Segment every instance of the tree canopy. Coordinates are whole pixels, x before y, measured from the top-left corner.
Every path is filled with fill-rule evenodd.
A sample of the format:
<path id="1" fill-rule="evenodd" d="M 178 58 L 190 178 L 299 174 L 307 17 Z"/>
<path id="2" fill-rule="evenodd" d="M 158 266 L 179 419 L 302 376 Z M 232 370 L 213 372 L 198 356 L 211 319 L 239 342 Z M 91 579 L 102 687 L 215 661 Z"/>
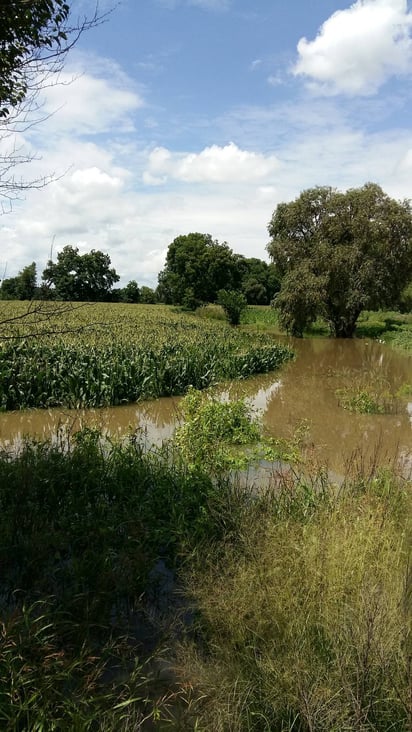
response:
<path id="1" fill-rule="evenodd" d="M 274 266 L 256 258 L 247 258 L 233 252 L 226 243 L 220 243 L 209 235 L 197 232 L 175 238 L 168 248 L 165 267 L 159 275 L 158 295 L 161 300 L 169 304 L 179 304 L 192 309 L 204 302 L 216 302 L 220 290 L 237 291 L 242 292 L 250 304 L 268 304 L 279 287 L 278 275 Z"/>
<path id="2" fill-rule="evenodd" d="M 389 197 L 377 184 L 367 183 L 363 187 L 342 192 L 330 187 L 318 187 L 306 190 L 292 202 L 278 204 L 267 229 L 271 237 L 267 249 L 282 278 L 281 289 L 275 300 L 280 310 L 280 323 L 292 334 L 301 336 L 304 329 L 320 315 L 326 319 L 333 334 L 338 337 L 351 337 L 354 333 L 357 320 L 362 310 L 397 306 L 402 290 L 412 277 L 412 209 L 409 201 L 399 202 Z"/>
<path id="3" fill-rule="evenodd" d="M 36 265 L 34 261 L 31 264 L 25 267 L 19 272 L 17 276 L 11 278 L 3 279 L 0 290 L 0 295 L 1 299 L 14 300 L 32 300 L 36 294 Z"/>
<path id="4" fill-rule="evenodd" d="M 84 31 L 92 28 L 102 22 L 108 14 L 98 15 L 98 4 L 92 16 L 74 19 L 71 8 L 72 3 L 64 0 L 0 0 L 0 140 L 1 144 L 0 165 L 0 196 L 10 201 L 18 197 L 21 192 L 31 188 L 42 188 L 53 179 L 53 175 L 27 180 L 14 174 L 15 169 L 33 160 L 33 155 L 24 149 L 16 135 L 41 122 L 44 117 L 39 96 L 44 87 L 59 83 L 59 74 L 63 69 L 66 56 Z"/>
<path id="5" fill-rule="evenodd" d="M 219 290 L 225 288 L 234 289 L 236 274 L 236 266 L 232 251 L 226 243 L 222 244 L 212 238 L 210 234 L 196 233 L 179 236 L 173 240 L 168 249 L 165 268 L 159 275 L 159 284 L 158 289 L 160 298 L 167 303 L 185 305 L 190 308 L 195 307 L 202 302 L 215 302 Z"/>
<path id="6" fill-rule="evenodd" d="M 2 0 L 0 7 L 0 117 L 5 117 L 9 115 L 10 111 L 9 107 L 13 107 L 22 102 L 28 91 L 30 65 L 40 60 L 45 51 L 48 56 L 63 52 L 63 46 L 67 41 L 67 34 L 66 23 L 68 19 L 70 10 L 69 5 L 63 0 Z"/>
<path id="7" fill-rule="evenodd" d="M 114 268 L 110 267 L 111 261 L 109 255 L 97 250 L 93 250 L 80 256 L 78 249 L 68 245 L 58 254 L 56 263 L 49 261 L 43 273 L 42 277 L 46 284 L 54 288 L 57 299 L 71 301 L 103 301 L 109 299 L 111 290 L 114 284 L 120 279 Z"/>

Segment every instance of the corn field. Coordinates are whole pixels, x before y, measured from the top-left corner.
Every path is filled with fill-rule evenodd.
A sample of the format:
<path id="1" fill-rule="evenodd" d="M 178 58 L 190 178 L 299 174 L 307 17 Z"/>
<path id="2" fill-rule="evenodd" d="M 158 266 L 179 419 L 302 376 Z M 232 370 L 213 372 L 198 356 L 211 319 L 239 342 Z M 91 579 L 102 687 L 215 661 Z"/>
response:
<path id="1" fill-rule="evenodd" d="M 66 304 L 50 303 L 33 304 L 27 310 L 27 303 L 5 302 L 0 304 L 0 409 L 5 410 L 38 407 L 101 407 L 185 393 L 190 385 L 199 390 L 220 381 L 247 377 L 275 369 L 292 355 L 289 349 L 276 343 L 268 335 L 235 330 L 222 321 L 206 320 L 191 314 L 178 313 L 166 306 L 127 305 L 106 303 L 71 307 Z"/>

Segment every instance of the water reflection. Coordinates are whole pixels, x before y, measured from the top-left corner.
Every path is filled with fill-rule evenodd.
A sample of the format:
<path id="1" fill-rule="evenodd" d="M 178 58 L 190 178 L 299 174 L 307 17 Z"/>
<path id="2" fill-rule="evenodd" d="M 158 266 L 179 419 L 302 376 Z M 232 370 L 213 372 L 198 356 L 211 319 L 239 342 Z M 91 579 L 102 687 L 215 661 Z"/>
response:
<path id="1" fill-rule="evenodd" d="M 320 459 L 339 472 L 361 452 L 364 460 L 371 461 L 377 457 L 381 463 L 390 463 L 397 453 L 412 464 L 412 402 L 406 397 L 401 400 L 399 413 L 379 415 L 351 413 L 339 406 L 335 391 L 365 373 L 370 382 L 384 380 L 393 394 L 405 383 L 412 384 L 412 358 L 396 352 L 378 343 L 364 340 L 342 341 L 323 339 L 302 340 L 284 339 L 296 350 L 296 358 L 278 371 L 241 382 L 226 384 L 217 389 L 224 399 L 244 396 L 261 414 L 265 431 L 272 436 L 289 437 L 295 428 L 305 420 L 308 426 L 307 447 L 316 451 Z M 113 436 L 118 436 L 137 431 L 150 443 L 159 444 L 171 436 L 178 414 L 179 398 L 167 398 L 149 402 L 99 410 L 37 410 L 0 414 L 0 442 L 7 447 L 18 444 L 26 434 L 44 439 L 55 433 L 59 427 L 71 431 L 85 426 L 96 427 Z"/>

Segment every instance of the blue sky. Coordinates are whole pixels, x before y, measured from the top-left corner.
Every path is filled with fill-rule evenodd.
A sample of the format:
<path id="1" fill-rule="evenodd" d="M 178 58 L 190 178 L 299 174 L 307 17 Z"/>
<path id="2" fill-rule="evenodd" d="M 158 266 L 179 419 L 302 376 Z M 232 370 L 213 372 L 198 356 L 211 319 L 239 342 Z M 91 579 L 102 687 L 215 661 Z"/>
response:
<path id="1" fill-rule="evenodd" d="M 60 85 L 44 90 L 44 109 L 52 116 L 19 136 L 17 142 L 37 158 L 22 173 L 27 179 L 54 171 L 59 179 L 41 191 L 31 191 L 0 219 L 2 246 L 0 265 L 9 277 L 35 259 L 41 273 L 52 249 L 54 257 L 68 243 L 84 252 L 94 248 L 108 252 L 123 284 L 132 279 L 155 287 L 170 242 L 178 235 L 196 231 L 208 233 L 237 252 L 266 259 L 267 225 L 278 202 L 292 200 L 306 187 L 329 184 L 344 190 L 374 180 L 396 199 L 411 197 L 412 149 L 411 106 L 412 40 L 412 10 L 405 0 L 358 0 L 354 3 L 332 0 L 147 0 L 122 0 L 103 25 L 84 35 L 68 59 Z M 74 15 L 92 12 L 94 5 L 89 0 L 72 2 Z M 0 152 L 12 141 L 0 139 Z M 102 10 L 112 2 L 101 0 Z"/>

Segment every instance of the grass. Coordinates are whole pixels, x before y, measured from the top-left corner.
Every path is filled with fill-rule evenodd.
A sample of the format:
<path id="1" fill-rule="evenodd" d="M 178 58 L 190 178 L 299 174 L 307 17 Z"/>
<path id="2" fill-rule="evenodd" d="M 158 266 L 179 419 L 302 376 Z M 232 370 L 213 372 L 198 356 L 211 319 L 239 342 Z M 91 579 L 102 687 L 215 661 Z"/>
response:
<path id="1" fill-rule="evenodd" d="M 380 340 L 399 350 L 406 352 L 412 352 L 412 314 L 402 314 L 398 312 L 380 311 L 376 312 L 364 311 L 358 320 L 357 333 L 360 337 L 369 337 Z"/>
<path id="2" fill-rule="evenodd" d="M 380 476 L 358 490 L 356 484 L 348 485 L 338 495 L 314 494 L 308 511 L 301 510 L 308 500 L 308 486 L 294 484 L 294 496 L 284 501 L 282 492 L 291 486 L 278 486 L 278 494 L 271 497 L 270 509 L 253 526 L 249 516 L 244 523 L 241 543 L 227 545 L 223 553 L 203 551 L 203 567 L 195 569 L 188 580 L 199 615 L 199 627 L 203 640 L 202 645 L 188 641 L 180 647 L 181 673 L 185 673 L 205 701 L 198 713 L 198 730 L 319 730 L 409 730 L 411 721 L 410 690 L 411 679 L 410 654 L 411 617 L 409 551 L 411 509 L 409 492 L 395 480 Z"/>
<path id="3" fill-rule="evenodd" d="M 298 442 L 282 446 L 291 459 L 289 466 L 274 474 L 271 485 L 252 492 L 233 478 L 232 463 L 221 459 L 260 440 L 258 424 L 242 402 L 222 404 L 203 394 L 190 392 L 181 408 L 184 419 L 174 444 L 146 453 L 133 435 L 114 443 L 89 429 L 59 442 L 25 442 L 19 454 L 0 453 L 0 604 L 0 724 L 8 732 L 22 729 L 155 730 L 326 732 L 334 730 L 409 732 L 412 723 L 411 686 L 412 620 L 410 556 L 412 519 L 411 484 L 385 469 L 349 476 L 340 487 L 333 484 L 322 467 L 314 469 L 298 455 Z M 173 581 L 169 590 L 154 569 L 161 563 Z M 187 451 L 194 441 L 196 447 L 188 461 Z"/>
<path id="4" fill-rule="evenodd" d="M 86 430 L 73 436 L 71 442 L 26 442 L 18 455 L 0 454 L 0 612 L 0 725 L 3 730 L 78 729 L 140 729 L 143 718 L 155 719 L 163 708 L 165 715 L 173 688 L 166 689 L 156 681 L 159 650 L 153 663 L 150 655 L 160 640 L 162 628 L 154 626 L 152 614 L 163 591 L 153 571 L 160 559 L 173 571 L 206 537 L 220 540 L 233 523 L 236 511 L 229 515 L 220 509 L 229 499 L 229 485 L 225 478 L 213 481 L 206 472 L 190 473 L 168 450 L 145 453 L 133 436 L 120 443 L 111 443 L 96 432 Z"/>
<path id="5" fill-rule="evenodd" d="M 358 319 L 356 333 L 356 337 L 377 339 L 405 352 L 412 352 L 412 313 L 404 314 L 394 311 L 363 311 Z M 258 330 L 272 332 L 278 335 L 285 334 L 278 326 L 278 314 L 276 310 L 268 306 L 254 306 L 248 308 L 243 315 L 241 322 L 245 328 L 252 326 Z M 330 337 L 329 329 L 324 319 L 318 318 L 316 322 L 305 332 L 305 336 L 312 337 Z"/>

